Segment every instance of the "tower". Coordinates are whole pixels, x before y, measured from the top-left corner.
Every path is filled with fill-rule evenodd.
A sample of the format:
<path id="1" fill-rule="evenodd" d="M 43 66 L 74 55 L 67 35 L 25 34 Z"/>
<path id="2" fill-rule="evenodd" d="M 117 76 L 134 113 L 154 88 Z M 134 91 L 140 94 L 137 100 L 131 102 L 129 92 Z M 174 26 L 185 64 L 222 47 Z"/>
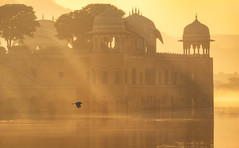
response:
<path id="1" fill-rule="evenodd" d="M 183 53 L 186 55 L 194 54 L 195 55 L 205 55 L 210 57 L 210 42 L 215 40 L 211 40 L 210 37 L 209 28 L 205 25 L 199 22 L 197 16 L 197 14 L 194 21 L 194 22 L 186 26 L 184 29 L 183 35 L 183 39 L 178 41 L 183 42 Z M 193 52 L 191 52 L 191 49 L 193 49 Z"/>

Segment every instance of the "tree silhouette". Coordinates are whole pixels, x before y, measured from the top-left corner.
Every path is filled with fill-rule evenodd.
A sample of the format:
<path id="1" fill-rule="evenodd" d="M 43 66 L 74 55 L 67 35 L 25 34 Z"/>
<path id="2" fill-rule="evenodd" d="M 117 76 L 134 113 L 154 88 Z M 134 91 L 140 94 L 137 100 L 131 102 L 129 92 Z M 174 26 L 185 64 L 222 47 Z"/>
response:
<path id="1" fill-rule="evenodd" d="M 64 39 L 68 41 L 74 48 L 85 48 L 89 47 L 91 43 L 91 39 L 88 33 L 88 32 L 92 30 L 92 27 L 94 18 L 108 8 L 110 8 L 115 11 L 122 16 L 125 15 L 125 12 L 117 8 L 116 6 L 108 4 L 90 4 L 80 9 L 82 10 L 77 10 L 72 12 L 61 15 L 57 20 L 54 26 L 55 26 L 57 33 L 57 37 L 60 39 Z"/>
<path id="2" fill-rule="evenodd" d="M 24 38 L 24 36 L 33 36 L 33 32 L 37 31 L 36 30 L 36 27 L 40 25 L 39 24 L 36 20 L 35 12 L 34 12 L 32 7 L 24 5 L 25 4 L 5 4 L 7 5 L 0 6 L 0 36 L 6 40 L 8 48 L 13 46 L 13 41 L 22 41 Z"/>

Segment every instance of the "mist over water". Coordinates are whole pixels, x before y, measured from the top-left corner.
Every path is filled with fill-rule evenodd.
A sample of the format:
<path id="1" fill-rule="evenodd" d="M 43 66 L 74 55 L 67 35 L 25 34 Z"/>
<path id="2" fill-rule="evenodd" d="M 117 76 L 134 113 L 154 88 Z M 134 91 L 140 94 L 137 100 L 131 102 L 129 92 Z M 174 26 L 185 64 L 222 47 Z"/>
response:
<path id="1" fill-rule="evenodd" d="M 74 116 L 59 117 L 52 120 L 46 119 L 25 119 L 5 120 L 1 120 L 0 125 L 2 127 L 0 130 L 0 145 L 4 148 L 12 147 L 25 148 L 71 148 L 75 147 L 90 148 L 110 148 L 114 147 L 119 148 L 130 148 L 134 147 L 139 148 L 151 147 L 155 148 L 172 147 L 191 147 L 200 145 L 208 148 L 213 147 L 213 119 L 211 114 L 202 118 L 198 115 L 188 114 L 187 115 L 180 113 L 164 112 L 166 113 L 160 114 L 161 118 L 155 118 L 147 116 L 146 115 L 142 117 L 136 115 L 114 116 L 94 116 L 96 115 L 87 116 L 74 114 Z"/>
<path id="2" fill-rule="evenodd" d="M 238 125 L 239 122 L 238 109 L 215 109 L 214 120 L 211 115 L 204 118 L 196 118 L 192 116 L 185 117 L 185 115 L 167 113 L 163 118 L 152 118 L 132 116 L 89 116 L 79 115 L 60 117 L 52 119 L 25 119 L 0 120 L 0 142 L 1 148 L 17 147 L 18 148 L 71 148 L 75 147 L 90 148 L 109 148 L 113 147 L 120 148 L 129 148 L 133 147 L 142 148 L 148 147 L 159 148 L 167 147 L 184 148 L 197 146 L 222 148 L 229 147 L 238 147 L 238 138 L 237 134 L 239 130 Z M 185 118 L 177 118 L 183 116 Z"/>
<path id="3" fill-rule="evenodd" d="M 223 108 L 221 109 L 215 109 L 214 118 L 214 147 L 217 148 L 221 148 L 230 147 L 235 148 L 239 147 L 238 140 L 239 140 L 238 135 L 239 130 L 238 126 L 239 122 L 239 109 L 237 108 Z"/>
<path id="4" fill-rule="evenodd" d="M 239 100 L 238 102 L 239 94 L 239 75 L 236 73 L 216 73 L 218 74 L 214 74 L 214 106 L 217 108 L 239 108 Z"/>
<path id="5" fill-rule="evenodd" d="M 0 142 L 1 148 L 17 147 L 18 148 L 71 148 L 75 147 L 90 148 L 110 148 L 114 147 L 119 148 L 130 148 L 134 147 L 139 148 L 151 147 L 156 148 L 174 147 L 177 148 L 202 147 L 213 148 L 238 147 L 238 138 L 237 134 L 239 131 L 238 125 L 239 121 L 239 109 L 231 107 L 221 107 L 215 106 L 214 114 L 210 114 L 210 111 L 203 109 L 198 109 L 195 111 L 185 109 L 178 111 L 172 111 L 162 110 L 159 115 L 153 116 L 150 114 L 133 114 L 111 115 L 87 114 L 83 113 L 84 108 L 77 109 L 76 107 L 69 103 L 69 107 L 73 110 L 66 111 L 63 107 L 60 112 L 52 107 L 48 113 L 37 110 L 31 110 L 31 112 L 20 112 L 21 109 L 15 109 L 15 113 L 1 114 L 0 127 Z"/>
<path id="6" fill-rule="evenodd" d="M 116 114 L 110 113 L 103 109 L 103 113 L 93 112 L 87 112 L 88 106 L 87 102 L 83 102 L 82 107 L 77 109 L 72 103 L 76 100 L 61 100 L 29 98 L 19 100 L 12 98 L 1 99 L 0 122 L 0 144 L 1 148 L 73 148 L 77 147 L 86 148 L 133 148 L 147 148 L 145 147 L 160 148 L 170 147 L 187 148 L 197 146 L 212 148 L 214 144 L 214 134 L 213 136 L 214 127 L 213 110 L 205 108 L 195 109 L 187 108 L 183 108 L 175 110 L 164 108 L 156 111 L 149 108 L 144 108 L 144 110 L 139 112 L 130 112 L 129 108 L 127 113 Z M 96 105 L 95 110 L 102 109 L 101 106 Z M 123 105 L 121 109 L 123 110 Z"/>

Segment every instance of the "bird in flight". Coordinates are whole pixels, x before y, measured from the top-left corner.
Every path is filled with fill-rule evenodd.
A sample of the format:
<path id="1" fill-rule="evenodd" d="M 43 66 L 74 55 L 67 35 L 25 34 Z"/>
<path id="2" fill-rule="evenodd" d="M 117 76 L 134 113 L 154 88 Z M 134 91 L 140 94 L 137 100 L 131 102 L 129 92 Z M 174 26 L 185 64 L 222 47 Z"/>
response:
<path id="1" fill-rule="evenodd" d="M 82 103 L 83 102 L 76 102 L 71 104 L 75 104 L 77 108 L 80 108 Z"/>

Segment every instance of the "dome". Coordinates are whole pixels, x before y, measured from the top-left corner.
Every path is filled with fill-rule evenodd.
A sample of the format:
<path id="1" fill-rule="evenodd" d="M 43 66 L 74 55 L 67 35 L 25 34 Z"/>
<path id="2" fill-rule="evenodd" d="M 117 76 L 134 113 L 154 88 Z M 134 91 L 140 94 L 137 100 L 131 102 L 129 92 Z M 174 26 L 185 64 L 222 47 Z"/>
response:
<path id="1" fill-rule="evenodd" d="M 187 53 L 191 54 L 190 53 L 191 46 L 194 50 L 194 55 L 195 53 L 195 49 L 197 48 L 199 50 L 201 48 L 203 49 L 203 54 L 205 54 L 205 52 L 204 50 L 207 49 L 206 54 L 209 55 L 210 43 L 210 41 L 214 41 L 215 40 L 211 40 L 210 37 L 209 28 L 205 25 L 199 22 L 196 15 L 195 21 L 192 23 L 188 25 L 184 28 L 183 37 L 183 39 L 178 41 L 183 42 L 183 49 L 185 49 L 184 53 L 189 54 Z M 198 51 L 198 55 L 200 52 Z"/>
<path id="2" fill-rule="evenodd" d="M 163 40 L 161 34 L 156 28 L 153 22 L 147 18 L 143 16 L 136 13 L 135 13 L 125 18 L 127 31 L 130 31 L 139 35 L 145 39 L 145 40 L 149 40 L 157 38 L 163 43 Z"/>
<path id="3" fill-rule="evenodd" d="M 188 25 L 184 28 L 183 39 L 183 41 L 210 41 L 210 39 L 209 28 L 205 25 L 199 22 L 197 18 L 197 16 L 195 20 L 193 23 L 192 23 Z"/>
<path id="4" fill-rule="evenodd" d="M 95 17 L 93 24 L 93 29 L 92 33 L 117 33 L 124 32 L 125 30 L 125 24 L 123 18 L 118 14 L 110 8 L 109 8 L 102 12 L 102 13 Z"/>
<path id="5" fill-rule="evenodd" d="M 209 34 L 209 30 L 207 26 L 199 22 L 197 18 L 196 18 L 194 22 L 188 25 L 184 28 L 184 33 L 187 34 Z"/>

